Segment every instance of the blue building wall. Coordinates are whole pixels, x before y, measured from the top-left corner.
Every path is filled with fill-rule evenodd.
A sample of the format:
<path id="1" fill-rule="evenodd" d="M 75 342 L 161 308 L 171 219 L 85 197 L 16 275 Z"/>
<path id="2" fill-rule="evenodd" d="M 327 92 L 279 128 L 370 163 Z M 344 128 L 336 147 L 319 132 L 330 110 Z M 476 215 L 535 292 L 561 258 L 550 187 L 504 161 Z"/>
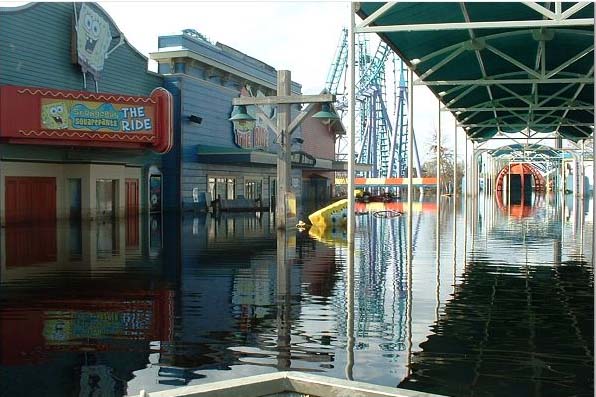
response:
<path id="1" fill-rule="evenodd" d="M 232 100 L 240 95 L 241 89 L 248 85 L 256 94 L 257 89 L 267 96 L 276 94 L 277 71 L 272 67 L 220 43 L 214 44 L 186 34 L 172 36 L 163 36 L 159 38 L 159 53 L 171 54 L 171 58 L 159 59 L 159 72 L 164 75 L 165 85 L 175 95 L 179 95 L 180 102 L 175 114 L 177 120 L 176 143 L 179 147 L 164 158 L 164 169 L 172 170 L 179 166 L 178 187 L 168 186 L 166 205 L 171 208 L 178 206 L 184 209 L 204 208 L 205 203 L 193 203 L 192 191 L 197 188 L 201 195 L 207 191 L 208 178 L 213 176 L 234 178 L 236 182 L 236 196 L 244 194 L 244 182 L 248 179 L 262 179 L 263 199 L 267 202 L 276 172 L 275 166 L 267 166 L 251 164 L 205 164 L 198 161 L 198 145 L 209 145 L 233 150 L 237 148 L 233 139 L 233 125 L 229 119 L 233 109 Z M 272 153 L 277 153 L 279 147 L 275 142 L 274 132 L 268 131 L 269 146 L 266 150 Z M 202 124 L 191 123 L 187 117 L 191 115 L 196 115 L 202 118 Z M 292 94 L 300 94 L 300 84 L 292 83 Z M 301 172 L 294 169 L 293 174 L 296 178 L 300 178 Z M 300 109 L 295 105 L 292 110 L 295 116 Z M 301 183 L 298 183 L 294 190 L 301 190 Z M 297 131 L 294 136 L 299 136 L 301 131 Z M 174 192 L 180 192 L 176 198 Z"/>
<path id="2" fill-rule="evenodd" d="M 74 6 L 80 8 L 80 3 L 34 3 L 18 8 L 0 8 L 0 84 L 25 85 L 75 90 L 85 90 L 83 77 L 78 64 L 72 62 L 71 49 L 71 39 L 74 16 Z M 126 42 L 111 53 L 106 61 L 99 85 L 99 91 L 132 95 L 149 95 L 154 88 L 162 85 L 162 77 L 154 73 L 147 72 L 147 59 Z M 107 16 L 115 45 L 123 34 L 104 11 L 98 5 L 87 3 L 98 13 Z M 95 91 L 94 79 L 88 73 L 87 91 Z"/>
<path id="3" fill-rule="evenodd" d="M 81 3 L 53 3 L 33 3 L 20 7 L 0 7 L 0 85 L 11 85 L 45 87 L 62 90 L 71 90 L 95 92 L 96 86 L 91 74 L 87 73 L 86 87 L 81 69 L 72 53 L 71 45 L 75 10 L 80 11 Z M 0 161 L 41 161 L 59 163 L 98 163 L 121 164 L 143 168 L 140 194 L 142 207 L 147 206 L 148 186 L 147 173 L 150 165 L 161 167 L 161 156 L 149 150 L 125 150 L 117 149 L 57 147 L 36 145 L 21 145 L 0 143 Z M 86 4 L 103 17 L 109 23 L 112 36 L 111 48 L 121 43 L 106 59 L 101 77 L 97 85 L 99 92 L 131 95 L 148 96 L 154 88 L 163 86 L 163 79 L 159 74 L 147 71 L 147 59 L 127 42 L 123 34 L 101 7 L 93 3 Z"/>

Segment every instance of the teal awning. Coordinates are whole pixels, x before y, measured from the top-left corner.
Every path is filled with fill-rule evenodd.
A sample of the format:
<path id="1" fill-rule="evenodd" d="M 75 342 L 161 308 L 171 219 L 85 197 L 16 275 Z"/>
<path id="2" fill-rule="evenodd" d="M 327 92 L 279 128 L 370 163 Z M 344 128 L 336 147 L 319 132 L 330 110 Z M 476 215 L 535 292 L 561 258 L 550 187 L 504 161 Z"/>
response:
<path id="1" fill-rule="evenodd" d="M 277 163 L 277 154 L 261 150 L 254 150 L 235 147 L 228 147 L 205 145 L 197 145 L 198 162 L 203 163 L 226 164 L 231 164 L 270 167 L 275 167 Z M 334 163 L 332 160 L 314 157 L 305 152 L 295 152 L 292 157 L 292 168 L 298 168 L 328 171 L 334 170 Z"/>
<path id="2" fill-rule="evenodd" d="M 500 2 L 448 2 L 444 3 L 424 2 L 371 3 L 362 2 L 357 13 L 364 21 L 356 26 L 356 33 L 376 32 L 415 72 L 418 77 L 416 84 L 425 84 L 457 119 L 470 138 L 477 140 L 487 140 L 499 132 L 525 132 L 528 136 L 554 132 L 566 138 L 576 140 L 591 136 L 594 128 L 594 4 L 590 2 L 546 2 L 542 3 Z"/>

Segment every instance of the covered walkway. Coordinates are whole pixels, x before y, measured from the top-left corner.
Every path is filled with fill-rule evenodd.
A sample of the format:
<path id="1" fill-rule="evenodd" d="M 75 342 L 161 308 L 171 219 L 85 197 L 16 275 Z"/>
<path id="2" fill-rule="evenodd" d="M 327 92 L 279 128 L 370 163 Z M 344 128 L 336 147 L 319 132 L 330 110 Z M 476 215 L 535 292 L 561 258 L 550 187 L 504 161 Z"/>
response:
<path id="1" fill-rule="evenodd" d="M 440 122 L 442 112 L 450 112 L 454 118 L 455 155 L 457 159 L 457 131 L 462 130 L 466 133 L 465 153 L 467 193 L 474 197 L 480 188 L 479 160 L 485 155 L 485 175 L 489 176 L 489 188 L 495 189 L 494 179 L 510 158 L 488 145 L 503 140 L 505 144 L 517 144 L 527 162 L 542 170 L 542 174 L 551 173 L 558 189 L 563 191 L 565 153 L 570 153 L 575 165 L 576 195 L 583 196 L 583 163 L 586 157 L 593 157 L 594 145 L 589 156 L 585 149 L 586 142 L 593 143 L 594 117 L 594 4 L 590 2 L 553 2 L 549 3 L 527 2 L 465 2 L 455 3 L 366 2 L 351 4 L 349 36 L 350 50 L 348 62 L 350 80 L 349 111 L 349 158 L 354 159 L 354 115 L 355 37 L 360 34 L 376 34 L 394 50 L 409 67 L 408 114 L 414 114 L 413 85 L 426 85 L 439 101 L 439 121 L 437 141 L 441 143 L 441 135 L 446 128 Z M 412 203 L 413 186 L 412 143 L 408 147 L 408 202 Z M 354 187 L 354 165 L 350 164 L 347 191 Z M 354 218 L 348 220 L 348 235 L 353 236 Z M 414 135 L 415 125 L 411 121 L 408 134 Z M 348 214 L 353 214 L 353 203 L 349 202 Z M 468 142 L 473 149 L 470 157 L 467 152 Z M 356 14 L 363 20 L 356 24 Z M 442 182 L 437 174 L 437 187 Z"/>

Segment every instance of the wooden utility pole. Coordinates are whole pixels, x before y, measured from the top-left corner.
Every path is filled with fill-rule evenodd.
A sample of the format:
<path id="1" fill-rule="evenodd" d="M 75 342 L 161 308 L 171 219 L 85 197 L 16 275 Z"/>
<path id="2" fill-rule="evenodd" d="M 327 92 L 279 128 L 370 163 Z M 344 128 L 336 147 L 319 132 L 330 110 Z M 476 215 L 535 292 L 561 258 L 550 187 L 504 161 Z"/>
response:
<path id="1" fill-rule="evenodd" d="M 291 193 L 291 148 L 289 127 L 291 115 L 291 111 L 290 104 L 279 104 L 277 110 L 277 123 L 278 137 L 280 148 L 277 159 L 277 175 L 276 208 L 276 225 L 278 229 L 286 227 L 286 217 L 288 213 L 288 193 Z M 291 92 L 291 75 L 290 71 L 280 69 L 277 73 L 277 96 L 289 96 Z"/>
<path id="2" fill-rule="evenodd" d="M 244 97 L 234 98 L 232 102 L 234 106 L 243 105 L 254 105 L 257 109 L 256 113 L 258 118 L 262 119 L 270 129 L 276 133 L 276 140 L 280 147 L 277 158 L 276 209 L 275 207 L 276 225 L 278 229 L 287 229 L 287 219 L 288 209 L 286 197 L 291 194 L 291 135 L 305 119 L 315 113 L 314 103 L 334 103 L 335 95 L 330 94 L 308 95 L 291 95 L 291 71 L 281 70 L 277 73 L 277 96 L 261 97 Z M 262 105 L 277 106 L 277 120 L 276 124 L 258 107 Z M 292 120 L 290 104 L 305 104 L 309 104 Z"/>

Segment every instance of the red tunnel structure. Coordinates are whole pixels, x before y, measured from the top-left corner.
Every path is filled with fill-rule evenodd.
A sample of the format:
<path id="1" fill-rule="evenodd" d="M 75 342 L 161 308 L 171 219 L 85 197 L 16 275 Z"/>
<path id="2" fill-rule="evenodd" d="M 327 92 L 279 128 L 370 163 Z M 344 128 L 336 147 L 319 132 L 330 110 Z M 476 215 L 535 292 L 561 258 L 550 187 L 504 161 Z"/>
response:
<path id="1" fill-rule="evenodd" d="M 545 191 L 546 185 L 544 176 L 532 165 L 528 163 L 512 163 L 512 164 L 505 166 L 499 173 L 496 179 L 496 187 L 497 191 L 502 191 L 505 178 L 506 175 L 516 176 L 519 181 L 518 185 L 521 189 L 521 193 L 530 189 L 530 186 L 526 186 L 529 182 L 531 184 L 530 176 L 533 177 L 533 188 L 532 190 L 540 192 Z"/>

